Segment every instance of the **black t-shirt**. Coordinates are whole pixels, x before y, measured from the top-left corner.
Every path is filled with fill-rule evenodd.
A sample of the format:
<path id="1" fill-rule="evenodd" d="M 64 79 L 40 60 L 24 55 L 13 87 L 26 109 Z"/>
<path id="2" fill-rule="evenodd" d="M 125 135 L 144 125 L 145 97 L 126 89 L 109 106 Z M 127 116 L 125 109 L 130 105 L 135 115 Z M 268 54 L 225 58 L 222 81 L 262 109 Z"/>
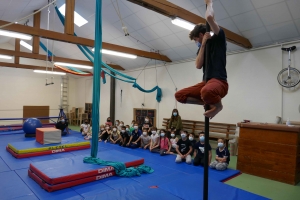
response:
<path id="1" fill-rule="evenodd" d="M 220 28 L 218 35 L 214 34 L 211 39 L 206 42 L 209 43 L 210 48 L 208 54 L 209 52 L 208 70 L 206 75 L 206 69 L 205 65 L 206 61 L 206 50 L 204 54 L 204 55 L 203 72 L 203 81 L 209 80 L 213 78 L 219 79 L 222 80 L 227 80 L 226 63 L 226 52 L 227 46 L 226 39 L 224 31 Z"/>
<path id="2" fill-rule="evenodd" d="M 216 155 L 220 158 L 222 158 L 226 156 L 227 158 L 226 162 L 229 164 L 230 158 L 230 154 L 227 148 L 225 146 L 224 148 L 221 152 L 218 147 L 216 150 Z"/>
<path id="3" fill-rule="evenodd" d="M 190 149 L 190 146 L 192 146 L 190 141 L 187 139 L 184 141 L 181 139 L 179 139 L 177 143 L 178 147 L 179 150 L 182 155 L 184 155 L 188 153 Z"/>
<path id="4" fill-rule="evenodd" d="M 129 134 L 127 133 L 130 133 L 125 131 L 124 133 L 120 132 L 120 134 L 123 139 L 128 138 L 129 138 Z"/>
<path id="5" fill-rule="evenodd" d="M 68 128 L 68 123 L 66 122 L 62 123 L 60 120 L 59 122 L 57 122 L 55 126 L 57 127 L 55 128 L 62 130 L 60 131 L 64 131 L 67 126 Z"/>
<path id="6" fill-rule="evenodd" d="M 192 147 L 195 149 L 197 149 L 197 155 L 195 156 L 200 157 L 204 157 L 205 145 L 206 144 L 200 144 L 202 143 L 198 142 Z M 209 143 L 208 146 L 208 150 L 211 151 L 211 147 Z"/>

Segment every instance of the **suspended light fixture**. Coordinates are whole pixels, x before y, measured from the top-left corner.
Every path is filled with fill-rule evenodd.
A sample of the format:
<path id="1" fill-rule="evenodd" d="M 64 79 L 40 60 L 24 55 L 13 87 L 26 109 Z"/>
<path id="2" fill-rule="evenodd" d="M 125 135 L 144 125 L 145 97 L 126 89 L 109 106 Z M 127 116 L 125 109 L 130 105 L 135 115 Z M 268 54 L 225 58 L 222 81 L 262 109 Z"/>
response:
<path id="1" fill-rule="evenodd" d="M 70 67 L 78 68 L 89 69 L 93 69 L 93 67 L 92 66 L 82 65 L 70 63 L 57 62 L 53 63 L 56 65 Z"/>
<path id="2" fill-rule="evenodd" d="M 27 40 L 31 40 L 32 38 L 32 36 L 30 35 L 28 35 L 20 33 L 3 30 L 0 30 L 0 35 L 10 37 L 22 39 Z"/>
<path id="3" fill-rule="evenodd" d="M 117 56 L 128 58 L 135 59 L 138 57 L 136 55 L 124 53 L 110 50 L 103 49 L 100 51 L 104 54 L 112 55 Z M 91 50 L 94 51 L 94 48 Z"/>
<path id="4" fill-rule="evenodd" d="M 0 55 L 0 59 L 12 59 L 12 57 L 10 56 L 4 55 Z"/>
<path id="5" fill-rule="evenodd" d="M 43 73 L 57 75 L 66 75 L 66 73 L 62 72 L 55 72 L 43 70 L 34 70 L 35 73 Z"/>

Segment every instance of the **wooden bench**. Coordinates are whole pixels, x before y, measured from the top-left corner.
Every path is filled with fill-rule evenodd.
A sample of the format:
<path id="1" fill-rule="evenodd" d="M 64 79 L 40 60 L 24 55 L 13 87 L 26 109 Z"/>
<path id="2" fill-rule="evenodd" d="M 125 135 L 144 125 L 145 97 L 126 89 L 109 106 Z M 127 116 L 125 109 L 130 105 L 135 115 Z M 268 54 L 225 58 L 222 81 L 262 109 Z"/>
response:
<path id="1" fill-rule="evenodd" d="M 226 143 L 227 148 L 228 146 L 228 141 L 231 139 L 235 138 L 236 126 L 236 124 L 210 122 L 209 131 L 209 139 L 212 140 L 216 140 L 216 141 L 220 138 L 224 138 Z M 197 137 L 199 134 L 199 132 L 204 131 L 205 127 L 205 122 L 203 121 L 186 120 L 182 119 L 183 129 L 184 130 L 188 131 L 190 133 L 194 133 Z M 162 125 L 167 129 L 169 122 L 170 118 L 163 118 L 163 122 Z"/>

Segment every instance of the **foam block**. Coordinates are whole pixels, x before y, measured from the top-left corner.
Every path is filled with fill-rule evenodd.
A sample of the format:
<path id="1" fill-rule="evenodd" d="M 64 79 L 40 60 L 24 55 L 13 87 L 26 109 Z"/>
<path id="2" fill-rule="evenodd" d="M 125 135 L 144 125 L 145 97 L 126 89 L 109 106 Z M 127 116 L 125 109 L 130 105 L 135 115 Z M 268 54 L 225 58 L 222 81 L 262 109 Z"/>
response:
<path id="1" fill-rule="evenodd" d="M 61 143 L 61 130 L 54 128 L 36 128 L 36 141 L 40 143 L 41 144 L 50 144 Z"/>

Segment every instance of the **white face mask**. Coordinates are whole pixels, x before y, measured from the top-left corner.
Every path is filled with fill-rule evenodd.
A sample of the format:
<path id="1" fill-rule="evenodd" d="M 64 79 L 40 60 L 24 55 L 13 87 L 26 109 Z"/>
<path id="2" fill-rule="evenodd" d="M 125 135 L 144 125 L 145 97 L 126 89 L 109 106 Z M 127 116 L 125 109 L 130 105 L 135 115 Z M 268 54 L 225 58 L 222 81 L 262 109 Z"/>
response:
<path id="1" fill-rule="evenodd" d="M 134 129 L 137 130 L 138 128 L 138 126 L 134 126 Z"/>
<path id="2" fill-rule="evenodd" d="M 120 123 L 117 122 L 114 124 L 118 125 Z"/>
<path id="3" fill-rule="evenodd" d="M 185 138 L 186 136 L 185 132 L 184 134 L 183 132 L 181 135 L 182 138 Z"/>
<path id="4" fill-rule="evenodd" d="M 124 124 L 120 124 L 120 126 L 124 126 Z"/>
<path id="5" fill-rule="evenodd" d="M 156 134 L 156 131 L 152 131 L 151 130 L 152 134 Z"/>
<path id="6" fill-rule="evenodd" d="M 129 128 L 126 128 L 126 131 L 129 131 Z"/>
<path id="7" fill-rule="evenodd" d="M 193 141 L 193 137 L 189 137 L 189 140 L 192 141 Z"/>
<path id="8" fill-rule="evenodd" d="M 172 132 L 171 137 L 175 137 L 175 134 L 173 133 Z"/>
<path id="9" fill-rule="evenodd" d="M 162 132 L 161 131 L 160 136 L 164 137 L 166 135 L 164 134 L 166 133 Z"/>
<path id="10" fill-rule="evenodd" d="M 104 128 L 101 128 L 101 130 L 104 130 Z"/>
<path id="11" fill-rule="evenodd" d="M 124 131 L 126 130 L 121 130 L 122 133 L 126 132 Z"/>
<path id="12" fill-rule="evenodd" d="M 114 133 L 117 129 L 115 128 L 113 128 Z"/>
<path id="13" fill-rule="evenodd" d="M 145 119 L 145 122 L 149 122 L 149 120 L 147 119 Z"/>
<path id="14" fill-rule="evenodd" d="M 147 132 L 143 132 L 143 135 L 146 136 L 147 134 Z"/>

